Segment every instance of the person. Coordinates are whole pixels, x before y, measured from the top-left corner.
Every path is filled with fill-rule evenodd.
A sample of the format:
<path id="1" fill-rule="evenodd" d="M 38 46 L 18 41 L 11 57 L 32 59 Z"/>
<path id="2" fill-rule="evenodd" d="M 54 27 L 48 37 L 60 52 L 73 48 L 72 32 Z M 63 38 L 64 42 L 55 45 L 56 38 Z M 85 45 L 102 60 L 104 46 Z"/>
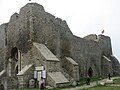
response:
<path id="1" fill-rule="evenodd" d="M 44 81 L 43 77 L 41 77 L 40 84 L 40 90 L 44 90 Z"/>
<path id="2" fill-rule="evenodd" d="M 86 84 L 89 85 L 90 85 L 90 77 L 87 77 Z"/>
<path id="3" fill-rule="evenodd" d="M 109 80 L 111 80 L 111 76 L 109 72 L 108 75 Z"/>

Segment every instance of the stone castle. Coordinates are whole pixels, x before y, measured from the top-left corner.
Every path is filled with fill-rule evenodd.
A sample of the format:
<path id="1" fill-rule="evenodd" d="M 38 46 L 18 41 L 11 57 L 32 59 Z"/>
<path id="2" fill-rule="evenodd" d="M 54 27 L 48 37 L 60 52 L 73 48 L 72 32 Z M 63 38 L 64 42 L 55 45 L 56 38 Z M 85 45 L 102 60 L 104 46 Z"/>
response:
<path id="1" fill-rule="evenodd" d="M 80 80 L 80 77 L 95 76 L 107 76 L 108 73 L 111 73 L 113 75 L 120 75 L 120 65 L 118 61 L 112 53 L 112 47 L 110 37 L 102 35 L 98 35 L 98 36 L 94 34 L 89 35 L 83 38 L 78 37 L 72 34 L 67 24 L 63 19 L 57 18 L 44 10 L 43 6 L 40 5 L 36 3 L 28 3 L 28 4 L 21 8 L 19 14 L 17 13 L 13 14 L 10 19 L 8 23 L 2 24 L 0 27 L 0 53 L 0 87 L 4 87 L 4 90 L 8 90 L 12 88 L 20 88 L 32 86 L 32 81 L 35 82 L 34 79 L 37 78 L 37 79 L 42 76 L 42 71 L 46 71 L 47 72 L 45 76 L 46 85 L 49 85 L 55 87 L 57 86 L 66 84 L 71 83 L 72 80 L 76 82 Z"/>

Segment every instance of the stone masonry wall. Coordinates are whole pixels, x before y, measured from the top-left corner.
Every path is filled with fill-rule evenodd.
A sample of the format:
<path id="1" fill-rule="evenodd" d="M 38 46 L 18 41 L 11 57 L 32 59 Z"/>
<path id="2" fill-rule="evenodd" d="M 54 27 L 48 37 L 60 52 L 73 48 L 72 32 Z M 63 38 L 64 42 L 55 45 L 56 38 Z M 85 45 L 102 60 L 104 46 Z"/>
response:
<path id="1" fill-rule="evenodd" d="M 103 56 L 102 59 L 102 63 L 101 67 L 102 71 L 102 75 L 107 77 L 107 76 L 109 72 L 112 76 L 113 75 L 112 64 L 111 59 L 110 61 L 107 57 Z"/>
<path id="2" fill-rule="evenodd" d="M 66 56 L 71 57 L 76 61 L 79 65 L 80 76 L 87 76 L 88 70 L 91 67 L 93 71 L 93 75 L 101 75 L 101 56 L 104 55 L 108 57 L 110 59 L 111 54 L 112 56 L 112 49 L 111 44 L 110 37 L 102 35 L 99 35 L 99 37 L 96 37 L 96 35 L 93 37 L 89 40 L 82 38 L 77 37 L 73 35 L 68 26 L 66 22 L 66 21 L 63 20 L 59 18 L 57 18 L 44 10 L 43 6 L 40 5 L 36 3 L 28 3 L 28 4 L 21 8 L 19 14 L 16 13 L 12 15 L 8 24 L 7 31 L 7 46 L 6 44 L 7 49 L 5 57 L 6 61 L 5 65 L 7 66 L 8 59 L 11 57 L 11 52 L 12 48 L 17 47 L 17 49 L 21 51 L 22 55 L 22 58 L 25 63 L 23 63 L 23 66 L 28 63 L 30 63 L 34 62 L 35 58 L 33 54 L 35 54 L 31 51 L 32 45 L 33 47 L 33 42 L 41 43 L 48 47 L 49 50 L 55 55 L 59 58 L 62 58 Z M 94 39 L 97 38 L 97 41 L 91 40 L 92 39 Z"/>
<path id="3" fill-rule="evenodd" d="M 97 35 L 95 34 L 91 34 L 86 36 L 85 35 L 84 39 L 91 40 L 92 40 L 96 41 L 97 39 Z"/>
<path id="4" fill-rule="evenodd" d="M 4 65 L 6 52 L 6 46 L 5 46 L 7 43 L 6 33 L 7 31 L 7 26 L 8 24 L 7 23 L 5 24 L 0 25 L 0 43 L 1 41 L 0 46 L 0 70 L 1 72 L 4 68 Z"/>
<path id="5" fill-rule="evenodd" d="M 71 35 L 72 35 L 71 31 L 69 29 L 69 27 L 68 27 L 66 22 L 58 18 L 54 18 L 56 17 L 52 15 L 47 13 L 43 10 L 39 12 L 38 13 L 38 8 L 39 10 L 40 6 L 38 7 L 35 5 L 34 4 L 32 8 L 32 12 L 33 18 L 32 16 L 33 24 L 33 38 L 34 36 L 33 40 L 36 42 L 45 44 L 52 52 L 53 53 L 59 57 L 61 53 L 61 52 L 63 49 L 61 48 L 62 42 L 61 40 L 64 39 L 64 40 Z M 66 43 L 67 45 L 67 42 Z M 69 43 L 68 44 L 69 46 Z"/>
<path id="6" fill-rule="evenodd" d="M 93 41 L 91 41 L 84 39 L 74 36 L 71 41 L 71 56 L 79 65 L 80 71 L 79 69 L 81 76 L 87 76 L 88 72 L 88 69 L 91 67 L 93 70 L 93 75 L 100 75 L 101 73 L 101 49 L 99 47 L 97 42 Z"/>
<path id="7" fill-rule="evenodd" d="M 60 19 L 61 18 L 54 18 L 56 17 L 52 15 L 46 12 L 45 12 L 44 8 L 40 5 L 35 3 L 30 3 L 21 8 L 21 9 L 19 14 L 16 13 L 11 16 L 8 27 L 9 30 L 7 34 L 8 34 L 7 54 L 8 59 L 11 55 L 10 54 L 11 50 L 13 47 L 17 47 L 22 53 L 26 53 L 31 49 L 33 40 L 35 42 L 36 42 L 45 44 L 53 53 L 59 57 L 62 52 L 64 54 L 65 49 L 61 49 L 65 46 L 69 46 L 69 42 L 68 44 L 63 41 L 64 40 L 66 40 L 67 43 L 69 39 L 68 39 L 72 34 L 70 30 L 65 21 Z"/>
<path id="8" fill-rule="evenodd" d="M 110 59 L 112 63 L 113 73 L 113 75 L 118 76 L 120 73 L 120 64 L 116 57 L 112 55 L 111 55 Z"/>
<path id="9" fill-rule="evenodd" d="M 62 69 L 63 67 L 66 71 L 66 73 L 68 73 L 75 81 L 79 81 L 79 66 L 73 59 L 69 57 L 65 57 L 64 60 L 63 58 L 61 64 L 62 62 Z"/>
<path id="10" fill-rule="evenodd" d="M 46 61 L 46 67 L 48 72 L 59 72 L 60 70 L 60 62 L 58 61 Z"/>
<path id="11" fill-rule="evenodd" d="M 106 56 L 110 59 L 110 57 L 112 54 L 111 40 L 110 37 L 102 35 L 99 35 L 98 38 L 98 44 L 101 50 L 102 50 L 102 54 Z"/>

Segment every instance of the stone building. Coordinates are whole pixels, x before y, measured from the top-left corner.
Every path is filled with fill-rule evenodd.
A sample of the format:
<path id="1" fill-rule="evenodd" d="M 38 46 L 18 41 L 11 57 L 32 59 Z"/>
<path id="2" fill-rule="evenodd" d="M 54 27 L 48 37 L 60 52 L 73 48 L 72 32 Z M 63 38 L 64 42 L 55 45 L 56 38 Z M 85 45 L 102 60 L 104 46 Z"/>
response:
<path id="1" fill-rule="evenodd" d="M 120 75 L 120 65 L 118 61 L 112 53 L 112 49 L 110 37 L 102 35 L 97 36 L 97 35 L 92 34 L 87 36 L 83 38 L 78 37 L 72 34 L 67 24 L 63 19 L 57 18 L 44 10 L 43 6 L 40 5 L 36 3 L 28 3 L 28 4 L 21 8 L 19 14 L 18 13 L 14 13 L 11 17 L 8 23 L 2 24 L 0 27 L 0 43 L 1 41 L 0 48 L 0 83 L 1 87 L 4 87 L 5 90 L 8 90 L 14 88 L 20 88 L 32 86 L 33 78 L 37 77 L 37 79 L 41 77 L 44 70 L 46 70 L 47 74 L 45 79 L 46 83 L 46 85 L 54 86 L 54 87 L 63 85 L 68 84 L 72 81 L 70 80 L 79 81 L 80 76 L 81 77 L 91 76 L 106 76 L 109 72 L 113 75 Z M 36 71 L 37 76 L 34 75 Z"/>

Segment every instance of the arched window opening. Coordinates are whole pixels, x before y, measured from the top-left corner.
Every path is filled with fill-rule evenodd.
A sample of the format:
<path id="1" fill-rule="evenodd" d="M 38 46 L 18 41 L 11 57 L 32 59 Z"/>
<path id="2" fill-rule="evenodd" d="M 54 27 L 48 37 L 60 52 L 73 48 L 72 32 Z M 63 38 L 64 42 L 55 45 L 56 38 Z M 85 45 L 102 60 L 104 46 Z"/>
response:
<path id="1" fill-rule="evenodd" d="M 18 50 L 15 46 L 11 51 L 11 58 L 18 60 Z"/>
<path id="2" fill-rule="evenodd" d="M 11 76 L 16 76 L 18 73 L 18 50 L 15 46 L 13 49 L 12 47 L 11 54 L 11 64 L 10 62 L 11 68 Z"/>

